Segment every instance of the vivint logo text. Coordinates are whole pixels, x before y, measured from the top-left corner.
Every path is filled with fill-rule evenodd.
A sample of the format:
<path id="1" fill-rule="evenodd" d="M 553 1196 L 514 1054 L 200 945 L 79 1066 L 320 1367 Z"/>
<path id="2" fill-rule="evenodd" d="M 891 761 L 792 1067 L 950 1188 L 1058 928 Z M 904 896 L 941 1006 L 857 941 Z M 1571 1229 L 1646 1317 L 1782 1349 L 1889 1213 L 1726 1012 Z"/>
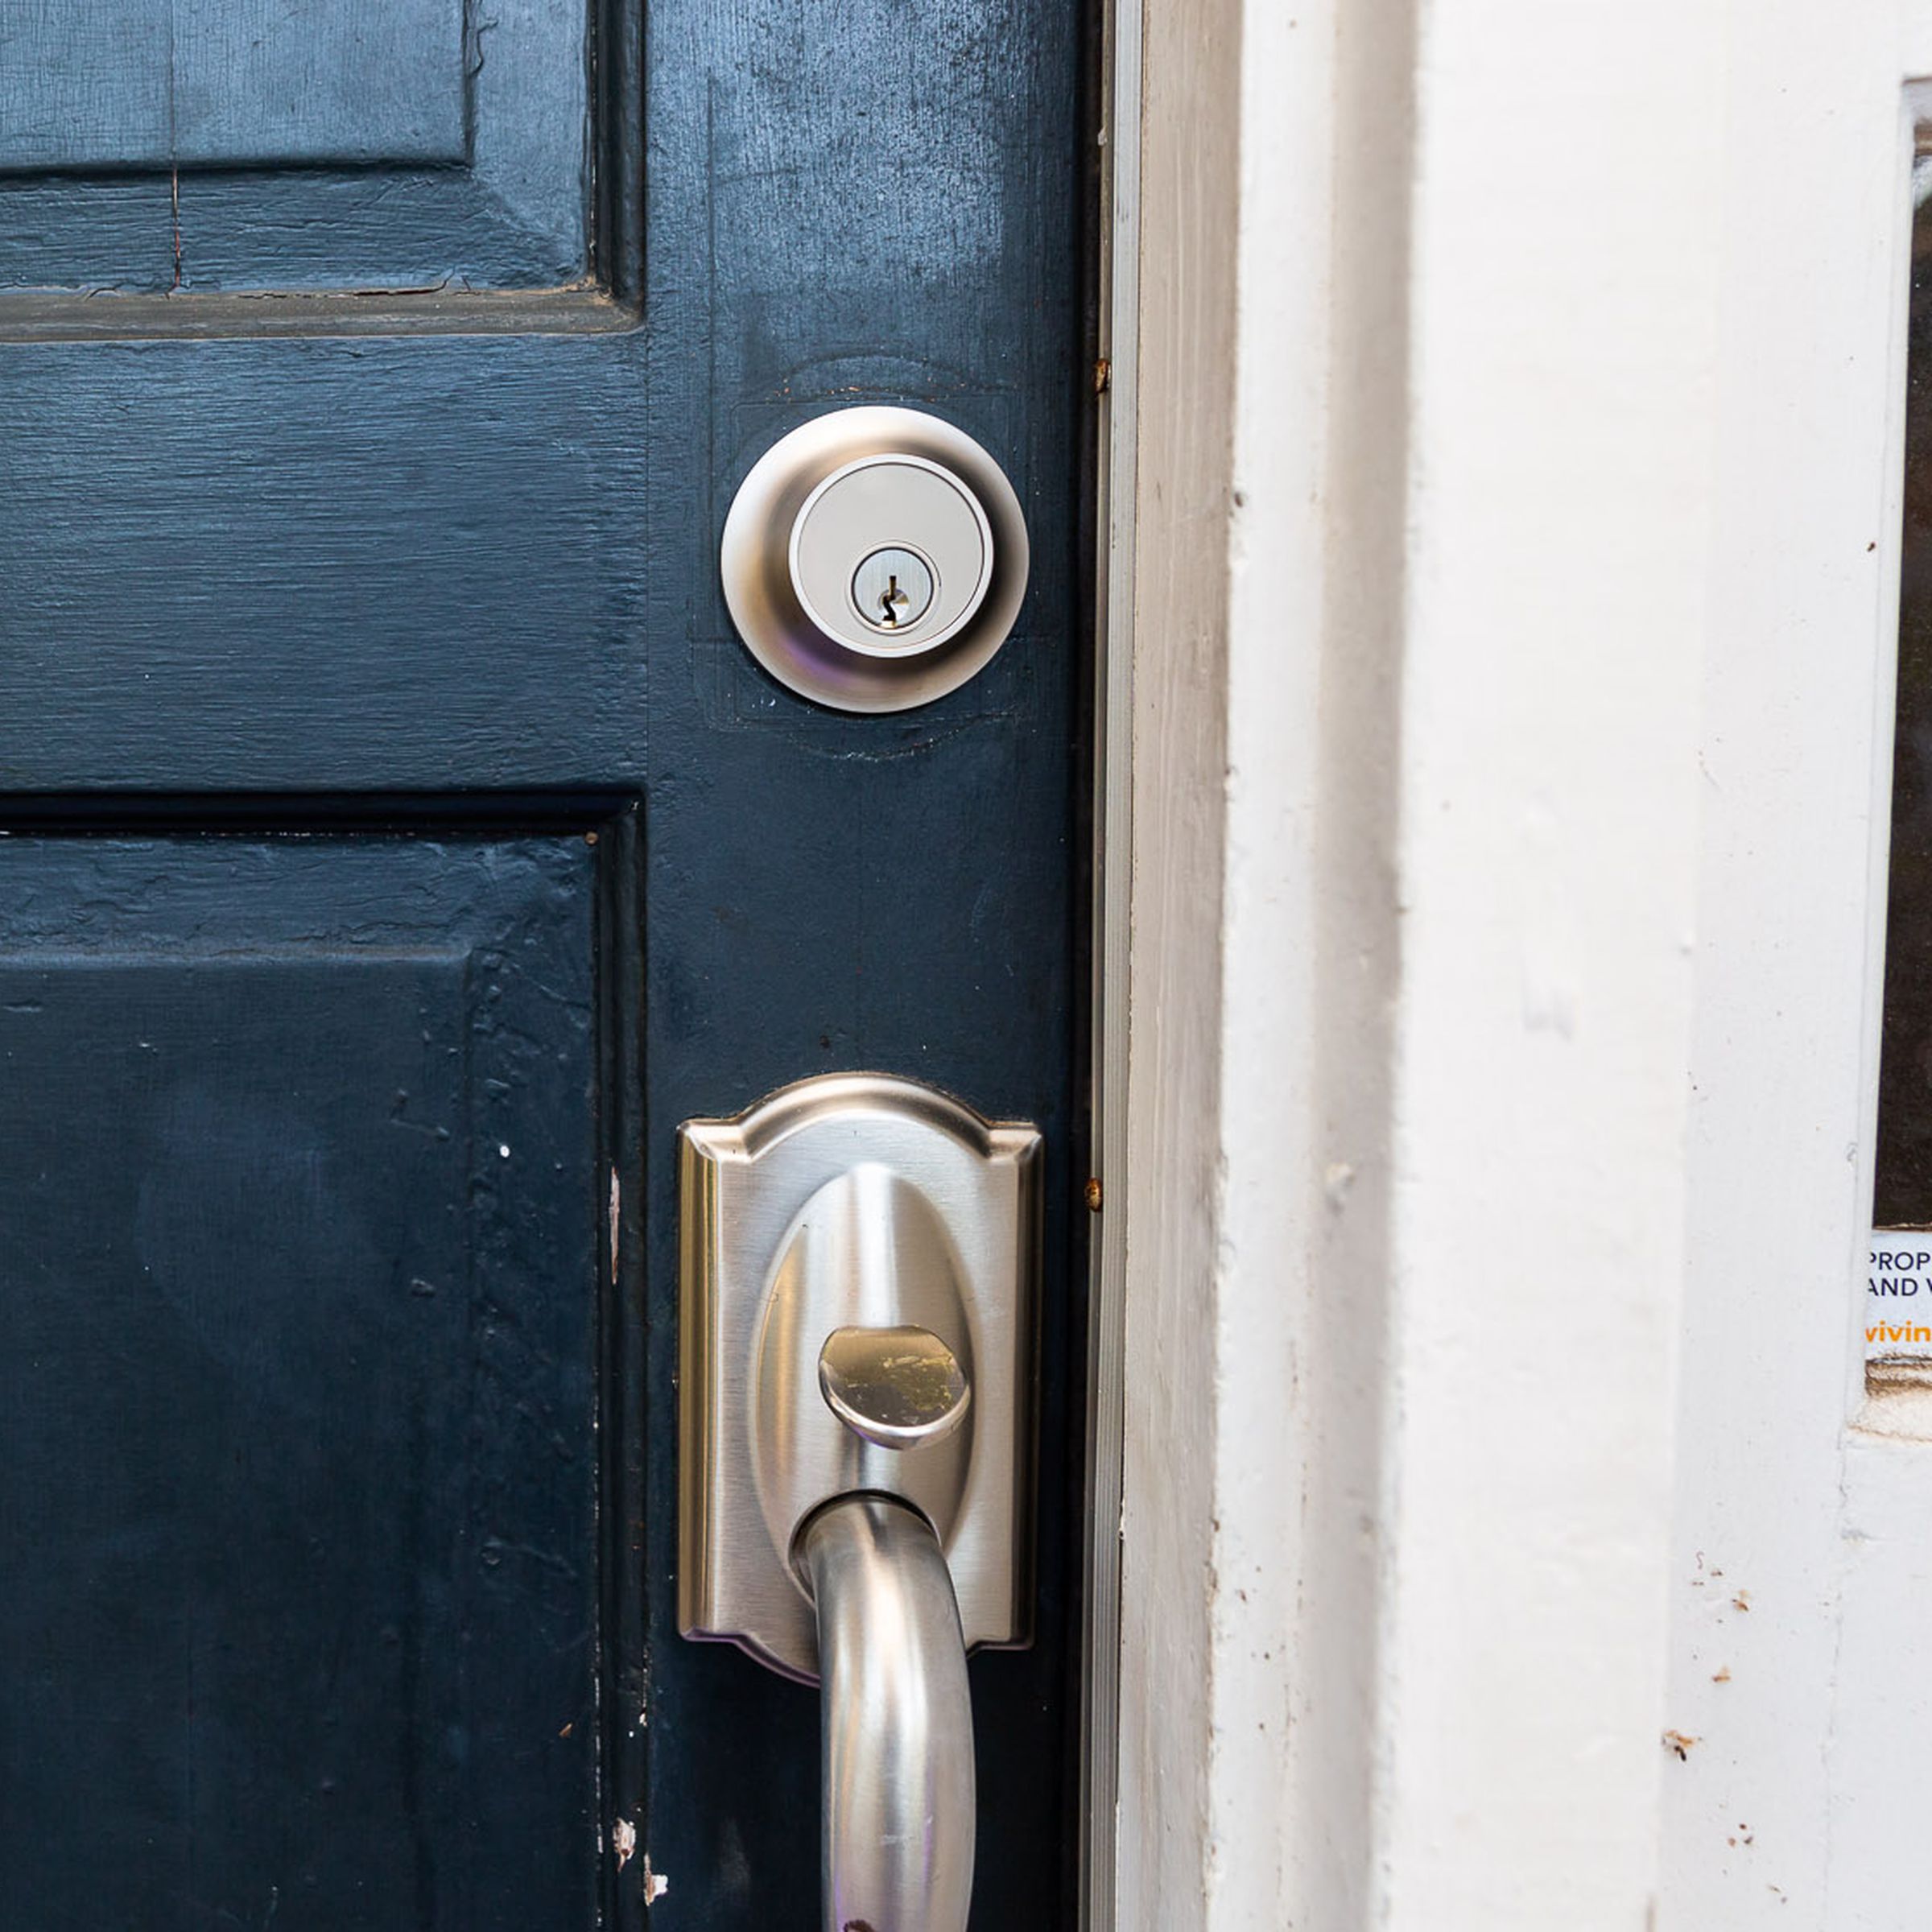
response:
<path id="1" fill-rule="evenodd" d="M 1901 1299 L 1924 1295 L 1932 1305 L 1932 1242 L 1923 1247 L 1873 1246 L 1869 1253 L 1868 1296 Z M 1922 1323 L 1906 1319 L 1894 1321 L 1877 1319 L 1868 1323 L 1865 1338 L 1868 1346 L 1932 1345 L 1932 1319 Z"/>

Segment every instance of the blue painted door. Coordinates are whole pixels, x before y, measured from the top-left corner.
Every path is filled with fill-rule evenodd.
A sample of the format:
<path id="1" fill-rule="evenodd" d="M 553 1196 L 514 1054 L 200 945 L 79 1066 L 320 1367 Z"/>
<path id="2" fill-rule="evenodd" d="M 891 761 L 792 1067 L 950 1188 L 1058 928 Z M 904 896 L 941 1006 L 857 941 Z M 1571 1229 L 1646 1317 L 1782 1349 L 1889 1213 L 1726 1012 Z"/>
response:
<path id="1" fill-rule="evenodd" d="M 1082 19 L 1071 0 L 0 0 L 0 1922 L 31 1932 L 640 1927 L 803 1929 L 817 1924 L 815 1695 L 675 1633 L 675 1127 L 825 1069 L 904 1072 L 1046 1130 L 1049 1156 L 1036 1645 L 972 1666 L 980 1761 L 980 1926 L 1071 1922 L 1075 1085 L 1081 803 Z M 971 684 L 901 716 L 845 716 L 779 688 L 731 634 L 715 558 L 731 490 L 765 447 L 817 412 L 862 400 L 911 402 L 968 429 L 1013 477 L 1030 526 L 1033 575 L 1016 637 Z"/>

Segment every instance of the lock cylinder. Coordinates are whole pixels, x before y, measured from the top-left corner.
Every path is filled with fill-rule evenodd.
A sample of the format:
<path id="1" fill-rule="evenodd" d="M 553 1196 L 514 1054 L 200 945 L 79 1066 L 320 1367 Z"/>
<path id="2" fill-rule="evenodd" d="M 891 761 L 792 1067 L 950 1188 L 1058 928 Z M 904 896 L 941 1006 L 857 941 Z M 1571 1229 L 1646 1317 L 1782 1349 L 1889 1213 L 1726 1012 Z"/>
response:
<path id="1" fill-rule="evenodd" d="M 815 489 L 791 526 L 789 564 L 802 609 L 819 630 L 860 653 L 895 656 L 939 649 L 970 621 L 983 604 L 992 573 L 993 539 L 985 510 L 959 477 L 935 463 L 897 456 L 865 458 L 838 470 Z"/>

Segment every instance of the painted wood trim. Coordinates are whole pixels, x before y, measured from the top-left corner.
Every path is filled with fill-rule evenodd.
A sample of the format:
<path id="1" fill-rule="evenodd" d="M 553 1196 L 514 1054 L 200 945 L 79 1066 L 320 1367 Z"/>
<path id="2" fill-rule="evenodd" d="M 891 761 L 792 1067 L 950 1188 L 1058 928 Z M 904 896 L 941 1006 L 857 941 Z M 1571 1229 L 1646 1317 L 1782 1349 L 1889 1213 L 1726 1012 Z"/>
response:
<path id="1" fill-rule="evenodd" d="M 1084 1194 L 1094 1228 L 1089 1248 L 1086 1430 L 1087 1455 L 1080 1909 L 1081 1926 L 1096 1932 L 1116 1924 L 1121 1667 L 1121 1542 L 1126 1373 L 1128 1049 L 1130 1013 L 1133 767 L 1132 743 L 1138 407 L 1142 23 L 1138 5 L 1108 5 L 1102 17 L 1099 213 L 1100 285 L 1095 383 L 1099 398 L 1095 473 L 1097 484 L 1095 626 L 1096 644 L 1091 1067 L 1091 1175 Z"/>
<path id="2" fill-rule="evenodd" d="M 1150 0 L 1146 6 L 1133 660 L 1118 1925 L 1627 1928 L 1655 1906 L 1687 1039 L 1715 283 L 1716 7 L 1473 10 Z M 1643 155 L 1593 175 L 1534 165 L 1576 125 L 1576 103 L 1530 76 L 1587 73 L 1591 124 L 1645 125 Z M 1538 1323 L 1563 1242 L 1579 1345 L 1558 1348 Z"/>
<path id="3" fill-rule="evenodd" d="M 1126 1454 L 1117 1923 L 1125 1927 L 1365 1924 L 1373 1870 L 1380 1554 L 1362 1526 L 1377 1513 L 1388 1205 L 1389 1086 L 1398 912 L 1393 887 L 1404 469 L 1410 21 L 1407 6 L 1299 8 L 1294 19 L 1230 3 L 1146 9 L 1133 666 L 1132 935 L 1129 956 Z"/>
<path id="4" fill-rule="evenodd" d="M 1125 726 L 1133 792 L 1125 1129 L 1123 1188 L 1115 1197 L 1126 1232 L 1117 1924 L 1187 1932 L 1205 1926 L 1212 1733 L 1205 1699 L 1211 1674 L 1215 1346 L 1207 1290 L 1214 1274 L 1220 1000 L 1218 963 L 1224 829 L 1220 785 L 1225 762 L 1226 515 L 1232 421 L 1236 260 L 1224 224 L 1237 201 L 1238 119 L 1224 110 L 1239 82 L 1239 8 L 1213 4 L 1145 9 L 1141 97 L 1131 711 L 1108 720 L 1114 756 Z"/>
<path id="5" fill-rule="evenodd" d="M 1864 1393 L 1862 1289 L 1871 1210 L 1900 568 L 1913 130 L 1932 69 L 1932 8 L 1923 0 L 1857 0 L 1843 7 L 1728 10 L 1728 114 L 1736 129 L 1723 184 L 1728 258 L 1715 423 L 1718 498 L 1700 769 L 1704 790 L 1682 1373 L 1669 1723 L 1696 1744 L 1667 1766 L 1662 1929 L 1909 1924 L 1924 1889 L 1922 1859 L 1896 1824 L 1932 1800 L 1924 1604 L 1932 1566 L 1932 1425 L 1922 1389 Z"/>

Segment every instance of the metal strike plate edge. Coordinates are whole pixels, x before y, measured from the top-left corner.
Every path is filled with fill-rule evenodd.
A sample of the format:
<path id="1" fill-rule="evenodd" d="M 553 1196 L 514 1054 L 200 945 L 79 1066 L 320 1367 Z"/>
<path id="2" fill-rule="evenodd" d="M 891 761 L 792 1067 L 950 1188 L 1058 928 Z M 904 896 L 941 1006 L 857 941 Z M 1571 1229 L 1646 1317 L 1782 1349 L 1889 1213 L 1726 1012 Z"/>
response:
<path id="1" fill-rule="evenodd" d="M 1029 1125 L 993 1123 L 933 1088 L 892 1075 L 832 1075 L 794 1084 L 734 1119 L 687 1121 L 680 1129 L 679 1626 L 687 1637 L 733 1642 L 787 1677 L 817 1681 L 817 1625 L 793 1550 L 797 1528 L 823 1503 L 857 1490 L 901 1496 L 931 1520 L 948 1559 L 968 1646 L 1012 1646 L 1030 1641 L 1040 1135 Z M 807 1212 L 861 1170 L 946 1249 L 945 1282 L 914 1285 L 898 1314 L 944 1331 L 969 1366 L 973 1391 L 968 1422 L 943 1444 L 901 1451 L 864 1441 L 839 1421 L 816 1391 L 819 1348 L 850 1313 L 821 1302 L 800 1307 L 796 1253 L 814 1236 Z M 895 1312 L 875 1307 L 861 1312 L 875 1324 Z"/>

